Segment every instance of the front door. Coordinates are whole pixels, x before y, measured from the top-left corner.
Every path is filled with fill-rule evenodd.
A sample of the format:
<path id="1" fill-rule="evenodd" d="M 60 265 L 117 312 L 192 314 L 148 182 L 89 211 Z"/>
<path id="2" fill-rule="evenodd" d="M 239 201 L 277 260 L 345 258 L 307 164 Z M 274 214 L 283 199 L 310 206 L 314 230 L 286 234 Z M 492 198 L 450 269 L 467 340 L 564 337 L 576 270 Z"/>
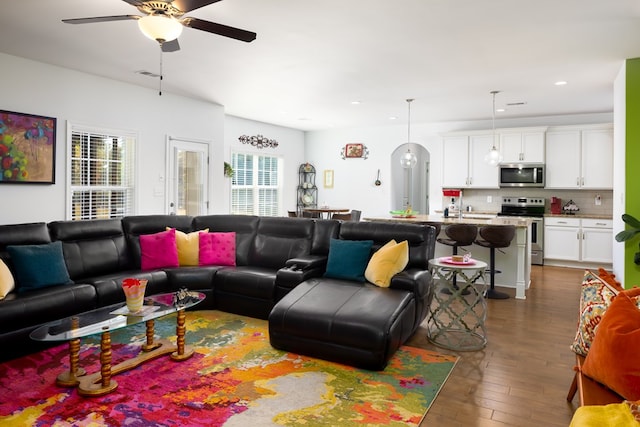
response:
<path id="1" fill-rule="evenodd" d="M 168 178 L 168 203 L 167 210 L 170 215 L 190 215 L 194 216 L 206 214 L 208 210 L 208 156 L 209 144 L 205 142 L 190 141 L 168 137 L 168 160 L 169 170 L 167 174 Z"/>

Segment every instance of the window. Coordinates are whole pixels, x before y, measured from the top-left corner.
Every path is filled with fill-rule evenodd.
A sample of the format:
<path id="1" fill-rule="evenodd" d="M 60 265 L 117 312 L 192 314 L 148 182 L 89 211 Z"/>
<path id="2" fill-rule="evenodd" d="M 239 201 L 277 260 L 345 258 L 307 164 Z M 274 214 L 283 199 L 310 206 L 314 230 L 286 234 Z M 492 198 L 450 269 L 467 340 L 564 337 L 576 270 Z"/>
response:
<path id="1" fill-rule="evenodd" d="M 278 173 L 281 169 L 281 160 L 275 157 L 238 153 L 232 153 L 232 166 L 234 170 L 231 193 L 231 213 L 264 216 L 276 216 L 280 215 L 281 179 Z"/>
<path id="2" fill-rule="evenodd" d="M 69 124 L 68 129 L 68 157 L 70 165 L 68 179 L 69 196 L 67 217 L 74 220 L 120 218 L 134 213 L 134 156 L 137 137 L 134 133 L 119 131 L 107 131 Z"/>

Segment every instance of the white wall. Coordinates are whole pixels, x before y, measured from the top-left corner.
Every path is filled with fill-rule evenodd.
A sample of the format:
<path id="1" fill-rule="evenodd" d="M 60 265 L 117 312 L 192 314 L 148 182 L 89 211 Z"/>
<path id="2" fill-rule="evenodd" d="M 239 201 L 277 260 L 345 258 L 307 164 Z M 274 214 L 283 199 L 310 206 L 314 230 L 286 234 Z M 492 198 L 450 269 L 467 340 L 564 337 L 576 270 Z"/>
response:
<path id="1" fill-rule="evenodd" d="M 305 143 L 307 158 L 316 168 L 320 178 L 324 169 L 334 169 L 334 188 L 324 189 L 320 182 L 318 201 L 322 204 L 326 202 L 329 206 L 362 210 L 364 216 L 386 216 L 391 208 L 391 154 L 398 146 L 407 142 L 407 124 L 380 127 L 343 129 L 307 132 Z M 430 180 L 429 184 L 430 206 L 430 214 L 442 209 L 442 143 L 440 135 L 445 132 L 492 129 L 491 119 L 483 121 L 452 122 L 429 124 L 411 122 L 411 142 L 421 145 L 430 152 Z M 522 118 L 496 120 L 496 128 L 610 123 L 613 118 L 610 113 L 597 114 Z M 348 143 L 363 143 L 369 150 L 369 159 L 342 159 L 340 155 L 341 149 Z M 382 185 L 377 188 L 374 184 L 378 168 L 380 169 Z"/>
<path id="2" fill-rule="evenodd" d="M 614 236 L 620 231 L 625 230 L 625 225 L 621 217 L 626 211 L 625 201 L 626 179 L 625 154 L 626 154 L 626 61 L 622 66 L 620 71 L 614 82 L 614 147 L 613 168 L 614 172 L 613 183 L 614 187 L 613 196 L 613 232 Z M 625 285 L 625 243 L 613 242 L 613 270 L 620 282 Z"/>
<path id="3" fill-rule="evenodd" d="M 284 170 L 282 175 L 284 179 L 282 204 L 280 208 L 280 216 L 286 216 L 287 210 L 296 210 L 296 189 L 298 182 L 298 169 L 301 164 L 306 162 L 305 157 L 304 132 L 292 129 L 255 121 L 248 120 L 232 116 L 225 116 L 225 161 L 230 162 L 232 151 L 280 157 L 284 160 Z M 262 135 L 267 138 L 276 140 L 279 145 L 275 148 L 263 148 L 259 149 L 250 145 L 239 142 L 238 138 L 243 135 L 251 136 Z M 224 188 L 225 212 L 229 211 L 231 179 L 225 179 Z"/>
<path id="4" fill-rule="evenodd" d="M 154 187 L 163 186 L 161 179 L 165 172 L 165 147 L 167 135 L 210 141 L 212 158 L 223 158 L 224 112 L 221 106 L 165 93 L 161 96 L 155 91 L 99 77 L 0 53 L 0 92 L 2 96 L 1 109 L 57 118 L 55 185 L 9 184 L 0 184 L 0 223 L 4 224 L 65 219 L 66 210 L 66 121 L 112 129 L 136 131 L 139 135 L 138 158 L 142 159 L 139 165 L 139 177 L 137 197 L 137 212 L 141 214 L 164 213 L 166 205 L 164 196 L 154 196 Z M 211 210 L 216 210 L 224 204 L 223 194 L 215 191 L 216 185 L 222 182 L 223 162 L 211 163 Z"/>

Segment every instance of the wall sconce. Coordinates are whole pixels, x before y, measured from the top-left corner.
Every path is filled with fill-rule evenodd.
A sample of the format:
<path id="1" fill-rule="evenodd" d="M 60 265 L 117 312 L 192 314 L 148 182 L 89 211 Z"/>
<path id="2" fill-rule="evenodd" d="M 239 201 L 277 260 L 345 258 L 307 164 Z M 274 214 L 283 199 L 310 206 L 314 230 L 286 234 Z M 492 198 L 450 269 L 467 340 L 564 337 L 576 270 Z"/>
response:
<path id="1" fill-rule="evenodd" d="M 268 147 L 270 148 L 274 148 L 278 147 L 279 143 L 273 139 L 269 139 L 260 134 L 253 136 L 242 135 L 237 139 L 244 144 L 249 144 L 260 149 Z"/>

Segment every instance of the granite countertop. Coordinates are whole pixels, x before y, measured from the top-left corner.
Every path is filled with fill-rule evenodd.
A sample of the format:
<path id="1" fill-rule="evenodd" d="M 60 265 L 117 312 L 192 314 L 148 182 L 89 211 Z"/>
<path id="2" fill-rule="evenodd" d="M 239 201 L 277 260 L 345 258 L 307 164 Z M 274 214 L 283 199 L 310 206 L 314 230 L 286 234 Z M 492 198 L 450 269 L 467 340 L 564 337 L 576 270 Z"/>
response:
<path id="1" fill-rule="evenodd" d="M 513 225 L 517 227 L 526 227 L 530 226 L 532 219 L 528 217 L 496 217 L 486 218 L 462 217 L 464 218 L 452 217 L 445 218 L 441 215 L 417 215 L 410 218 L 395 218 L 391 216 L 379 217 L 372 217 L 364 218 L 364 220 L 369 221 L 405 222 L 410 223 L 416 223 L 433 222 L 445 224 L 469 224 L 482 226 L 483 225 Z M 477 212 L 469 212 L 464 215 L 469 215 L 480 214 Z"/>

